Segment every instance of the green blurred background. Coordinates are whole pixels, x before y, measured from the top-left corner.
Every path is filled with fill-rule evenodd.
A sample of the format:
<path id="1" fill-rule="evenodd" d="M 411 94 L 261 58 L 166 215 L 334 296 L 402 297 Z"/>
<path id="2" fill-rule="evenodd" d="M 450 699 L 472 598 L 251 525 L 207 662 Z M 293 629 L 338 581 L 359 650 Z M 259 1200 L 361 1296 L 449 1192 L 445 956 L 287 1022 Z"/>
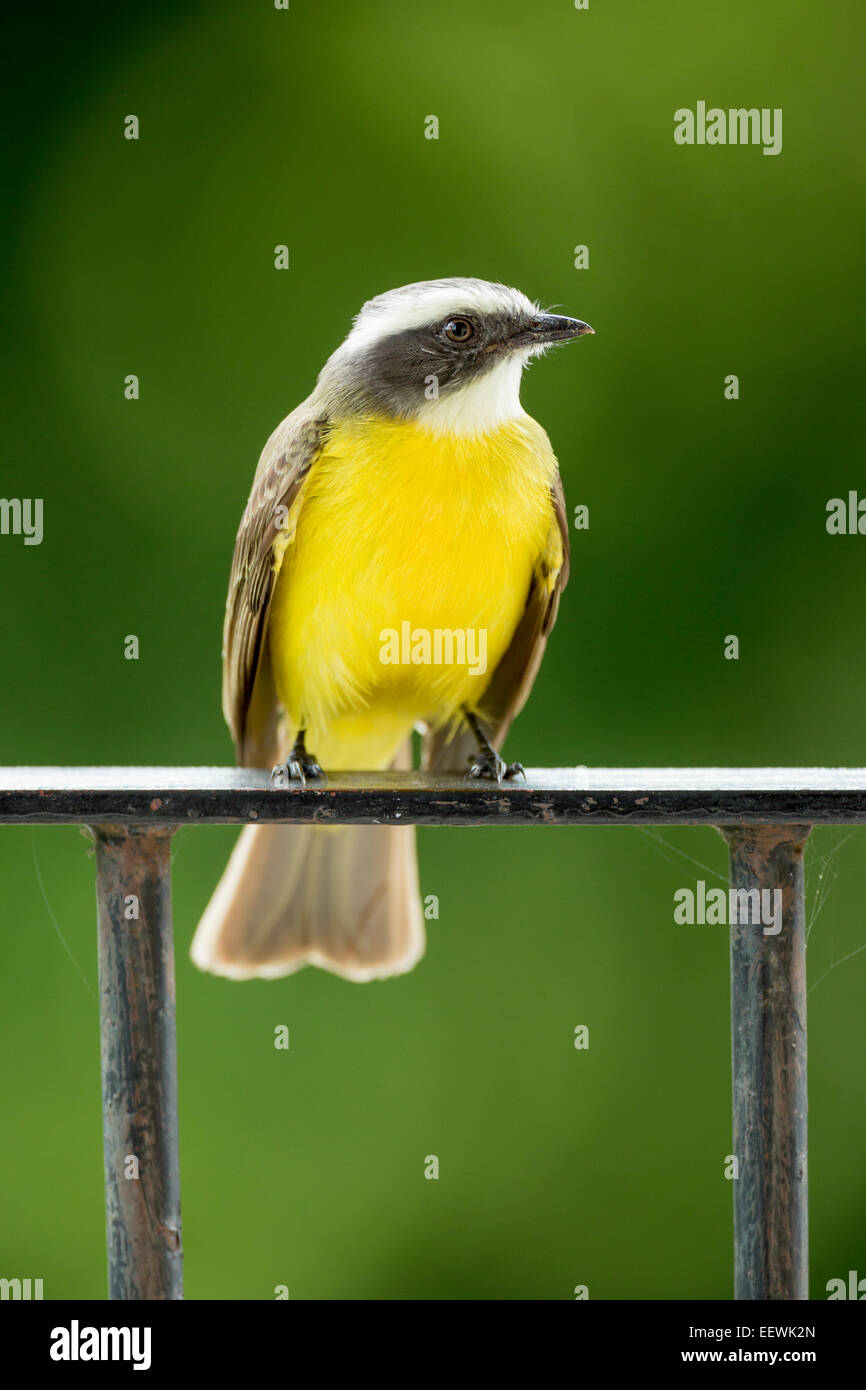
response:
<path id="1" fill-rule="evenodd" d="M 862 463 L 864 161 L 861 130 L 862 6 L 770 0 L 713 5 L 439 0 L 438 4 L 178 3 L 39 7 L 12 20 L 7 109 L 3 496 L 45 498 L 44 544 L 1 537 L 2 763 L 228 764 L 233 756 L 219 701 L 221 624 L 230 552 L 258 453 L 271 428 L 302 398 L 366 297 L 409 280 L 459 274 L 501 279 L 591 321 L 598 335 L 533 367 L 523 397 L 555 442 L 570 505 L 590 506 L 590 530 L 573 534 L 573 576 L 539 682 L 508 748 L 528 765 L 864 764 L 863 538 L 827 536 L 825 502 L 866 484 Z M 421 834 L 422 891 L 441 900 L 425 960 L 408 978 L 359 987 L 312 970 L 277 983 L 230 984 L 193 971 L 187 944 L 236 834 L 231 828 L 187 828 L 175 838 L 174 862 L 184 1235 L 189 1298 L 269 1299 L 280 1283 L 296 1298 L 570 1298 L 580 1282 L 597 1298 L 730 1297 L 732 1284 L 727 943 L 724 928 L 675 926 L 673 891 L 725 874 L 725 844 L 713 829 L 428 830 Z M 0 832 L 5 954 L 0 989 L 4 1039 L 0 1275 L 44 1278 L 46 1297 L 105 1297 L 93 865 L 75 828 Z M 809 854 L 812 1295 L 866 1261 L 863 991 L 865 930 L 866 832 L 816 831 Z M 784 108 L 784 149 L 676 147 L 672 113 L 696 103 Z M 124 400 L 126 374 L 140 375 L 141 400 Z M 276 244 L 290 246 L 291 270 L 273 269 Z M 590 1026 L 590 1050 L 574 1051 L 575 1025 Z M 740 376 L 740 400 L 723 399 L 726 374 Z M 276 1025 L 291 1028 L 290 1051 L 273 1049 Z M 590 269 L 574 270 L 574 245 L 589 245 Z M 740 661 L 722 659 L 729 633 L 740 636 Z M 122 138 L 128 113 L 142 123 L 137 144 Z M 139 662 L 122 657 L 128 633 L 142 642 Z M 422 1176 L 429 1153 L 440 1157 L 440 1181 Z M 424 140 L 426 115 L 439 116 L 440 140 Z"/>

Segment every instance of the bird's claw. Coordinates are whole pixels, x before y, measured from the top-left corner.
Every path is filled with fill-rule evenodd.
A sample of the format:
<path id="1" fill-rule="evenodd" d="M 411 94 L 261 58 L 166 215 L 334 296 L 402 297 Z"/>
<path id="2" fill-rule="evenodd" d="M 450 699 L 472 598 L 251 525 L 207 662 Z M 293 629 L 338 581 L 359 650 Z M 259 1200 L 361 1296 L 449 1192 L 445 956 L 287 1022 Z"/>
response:
<path id="1" fill-rule="evenodd" d="M 497 753 L 488 754 L 484 752 L 480 752 L 471 759 L 471 764 L 467 775 L 470 779 L 491 781 L 495 781 L 500 786 L 504 780 L 510 780 L 519 775 L 525 779 L 525 770 L 519 762 L 506 763 Z"/>
<path id="2" fill-rule="evenodd" d="M 326 778 L 322 768 L 313 757 L 305 753 L 301 755 L 293 753 L 285 764 L 279 764 L 272 769 L 271 780 L 277 785 L 282 786 L 293 784 L 297 784 L 305 788 L 308 780 L 326 782 Z"/>

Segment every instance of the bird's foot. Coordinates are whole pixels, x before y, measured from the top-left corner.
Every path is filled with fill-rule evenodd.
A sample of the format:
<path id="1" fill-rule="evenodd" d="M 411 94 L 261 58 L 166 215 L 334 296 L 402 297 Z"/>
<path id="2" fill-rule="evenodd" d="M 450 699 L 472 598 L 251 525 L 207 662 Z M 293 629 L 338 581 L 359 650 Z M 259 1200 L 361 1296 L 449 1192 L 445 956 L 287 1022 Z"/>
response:
<path id="1" fill-rule="evenodd" d="M 480 749 L 470 760 L 471 764 L 467 776 L 471 779 L 490 781 L 494 781 L 500 786 L 504 780 L 510 780 L 519 775 L 525 777 L 525 771 L 521 763 L 515 762 L 508 764 L 492 749 Z"/>
<path id="2" fill-rule="evenodd" d="M 272 783 L 279 786 L 298 785 L 305 787 L 308 780 L 326 782 L 325 774 L 315 758 L 304 749 L 293 748 L 286 763 L 275 766 L 271 774 Z"/>
<path id="3" fill-rule="evenodd" d="M 301 786 L 305 786 L 308 779 L 313 780 L 325 780 L 325 774 L 315 758 L 304 750 L 298 752 L 294 750 L 287 763 L 291 780 L 299 782 Z"/>

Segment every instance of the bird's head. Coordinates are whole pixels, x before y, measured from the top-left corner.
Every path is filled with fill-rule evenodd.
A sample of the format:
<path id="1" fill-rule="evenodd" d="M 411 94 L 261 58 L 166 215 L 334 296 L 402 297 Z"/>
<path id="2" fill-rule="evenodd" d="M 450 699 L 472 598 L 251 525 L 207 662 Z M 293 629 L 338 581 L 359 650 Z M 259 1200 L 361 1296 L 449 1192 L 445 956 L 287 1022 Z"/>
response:
<path id="1" fill-rule="evenodd" d="M 435 431 L 472 434 L 483 432 L 520 415 L 519 388 L 522 370 L 530 358 L 555 345 L 594 332 L 582 320 L 544 312 L 517 289 L 477 279 L 457 277 L 411 284 L 378 295 L 363 306 L 348 337 L 328 361 L 320 377 L 320 388 L 336 412 L 369 413 L 416 420 Z"/>

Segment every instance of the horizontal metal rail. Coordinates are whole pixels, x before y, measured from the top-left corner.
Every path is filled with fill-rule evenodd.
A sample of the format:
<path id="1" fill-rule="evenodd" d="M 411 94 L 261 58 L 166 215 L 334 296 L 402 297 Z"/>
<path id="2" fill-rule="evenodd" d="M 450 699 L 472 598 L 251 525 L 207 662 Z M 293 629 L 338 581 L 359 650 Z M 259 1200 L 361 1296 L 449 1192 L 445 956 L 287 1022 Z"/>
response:
<path id="1" fill-rule="evenodd" d="M 729 838 L 732 896 L 780 904 L 769 932 L 753 917 L 731 917 L 731 1005 L 733 1106 L 735 1298 L 764 1300 L 808 1298 L 804 850 L 813 824 L 866 825 L 866 769 L 609 769 L 534 769 L 502 786 L 422 773 L 342 774 L 302 787 L 278 785 L 266 771 L 213 768 L 109 767 L 0 768 L 0 824 L 88 824 L 96 835 L 105 1167 L 110 1298 L 171 1299 L 182 1297 L 174 989 L 169 846 L 172 832 L 184 824 L 395 823 L 430 825 L 716 825 Z"/>
<path id="2" fill-rule="evenodd" d="M 771 769 L 601 768 L 527 769 L 526 776 L 497 785 L 461 777 L 406 772 L 330 775 L 326 784 L 310 783 L 304 788 L 276 786 L 267 771 L 217 768 L 107 767 L 15 767 L 0 769 L 0 823 L 289 823 L 293 822 L 455 824 L 641 824 L 651 826 L 683 824 L 866 824 L 866 769 Z"/>

